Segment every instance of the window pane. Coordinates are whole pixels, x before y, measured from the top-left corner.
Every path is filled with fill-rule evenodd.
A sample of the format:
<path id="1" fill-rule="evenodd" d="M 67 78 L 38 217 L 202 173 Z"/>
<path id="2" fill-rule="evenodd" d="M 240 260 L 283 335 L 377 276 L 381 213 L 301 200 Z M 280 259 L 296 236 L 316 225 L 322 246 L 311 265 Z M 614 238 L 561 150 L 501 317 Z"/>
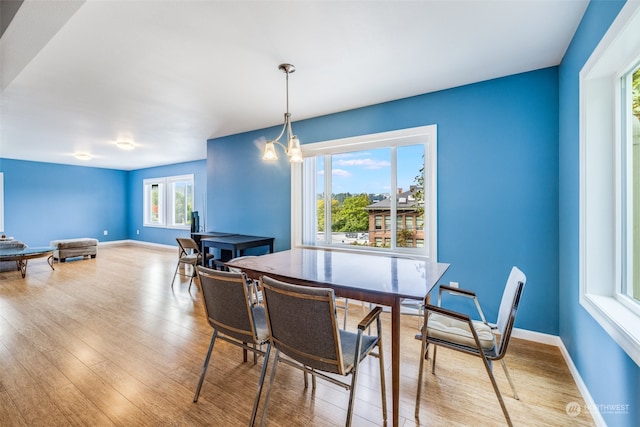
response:
<path id="1" fill-rule="evenodd" d="M 426 147 L 432 150 L 435 145 L 435 132 L 431 133 L 432 127 L 416 128 L 414 136 L 405 131 L 398 131 L 397 139 L 372 135 L 370 143 L 363 137 L 356 137 L 361 141 L 352 145 L 342 140 L 330 141 L 308 144 L 303 151 L 305 155 L 302 168 L 293 172 L 292 177 L 298 175 L 302 185 L 292 195 L 301 208 L 296 217 L 300 222 L 292 221 L 292 231 L 295 243 L 305 245 L 366 246 L 370 248 L 380 247 L 395 250 L 399 247 L 417 248 L 417 238 L 424 239 L 424 231 L 416 232 L 419 222 L 421 226 L 427 221 L 423 219 L 424 202 L 416 203 L 416 197 L 423 197 L 421 187 L 424 183 L 424 170 L 423 166 Z M 423 243 L 423 249 L 415 252 L 429 256 L 424 248 L 430 246 Z M 398 231 L 407 232 L 407 236 L 398 236 Z M 356 147 L 356 151 L 345 151 Z"/>
<path id="2" fill-rule="evenodd" d="M 632 251 L 632 273 L 631 278 L 632 282 L 632 286 L 626 286 L 626 293 L 636 300 L 640 301 L 640 68 L 636 68 L 631 78 L 631 86 L 626 94 L 632 99 L 630 103 L 631 109 L 628 115 L 630 123 L 630 131 L 632 148 L 631 149 L 632 164 L 631 179 L 631 195 L 629 196 L 631 205 L 632 225 L 632 242 L 628 242 L 633 246 L 629 249 Z"/>
<path id="3" fill-rule="evenodd" d="M 422 226 L 416 229 L 416 218 L 420 216 L 420 220 L 423 224 L 423 215 L 425 206 L 424 201 L 424 144 L 398 147 L 397 154 L 397 177 L 398 188 L 397 209 L 398 215 L 404 215 L 404 227 L 399 227 L 396 231 L 397 246 L 411 248 L 415 247 L 413 243 L 419 240 L 424 240 L 424 230 Z"/>
<path id="4" fill-rule="evenodd" d="M 169 191 L 169 206 L 171 217 L 171 227 L 187 227 L 191 225 L 191 213 L 193 210 L 193 178 L 189 177 L 176 177 L 170 182 Z"/>
<path id="5" fill-rule="evenodd" d="M 150 222 L 155 223 L 159 223 L 160 207 L 159 209 L 160 201 L 160 190 L 159 192 L 160 184 L 152 184 L 151 187 L 151 201 L 150 218 Z"/>
<path id="6" fill-rule="evenodd" d="M 385 235 L 382 229 L 382 220 L 386 223 L 389 219 L 376 210 L 369 210 L 369 206 L 375 201 L 385 199 L 388 195 L 388 191 L 390 179 L 390 148 L 382 148 L 331 155 L 331 222 L 332 244 L 340 245 L 381 246 L 377 244 L 376 236 L 384 239 Z M 369 230 L 370 222 L 374 224 L 374 230 Z"/>
<path id="7" fill-rule="evenodd" d="M 185 212 L 186 202 L 185 193 L 185 189 L 186 185 L 182 182 L 177 182 L 172 184 L 173 190 L 173 197 L 174 201 L 173 206 L 173 225 L 182 224 L 186 224 Z"/>

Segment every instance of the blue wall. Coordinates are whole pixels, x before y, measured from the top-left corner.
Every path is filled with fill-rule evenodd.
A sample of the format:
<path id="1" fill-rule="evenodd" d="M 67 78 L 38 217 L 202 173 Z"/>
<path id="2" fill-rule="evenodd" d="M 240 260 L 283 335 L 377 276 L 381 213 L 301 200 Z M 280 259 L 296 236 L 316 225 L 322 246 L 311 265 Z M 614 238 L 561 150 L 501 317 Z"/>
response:
<path id="1" fill-rule="evenodd" d="M 623 6 L 624 1 L 592 1 L 589 6 L 559 69 L 560 104 L 559 175 L 559 217 L 560 231 L 559 238 L 560 282 L 559 293 L 561 312 L 559 328 L 561 337 L 596 404 L 601 405 L 614 404 L 629 405 L 629 411 L 617 414 L 603 412 L 604 420 L 611 426 L 638 426 L 640 422 L 640 369 L 579 304 L 579 72 Z"/>
<path id="2" fill-rule="evenodd" d="M 206 187 L 206 160 L 202 160 L 139 170 L 129 172 L 117 170 L 5 159 L 0 159 L 0 171 L 4 173 L 5 234 L 25 242 L 30 246 L 43 246 L 56 239 L 83 237 L 93 237 L 103 242 L 129 239 L 176 246 L 175 237 L 190 235 L 188 230 L 142 227 L 143 179 L 189 174 L 194 174 L 195 209 L 204 214 Z M 103 235 L 103 230 L 108 230 L 108 236 Z"/>
<path id="3" fill-rule="evenodd" d="M 306 143 L 432 124 L 438 124 L 438 176 L 439 260 L 452 264 L 443 281 L 457 280 L 464 286 L 476 289 L 489 317 L 495 319 L 500 297 L 511 266 L 519 265 L 529 276 L 516 326 L 545 333 L 558 334 L 558 81 L 557 67 L 536 71 L 293 123 L 294 132 Z M 290 168 L 284 155 L 276 165 L 261 161 L 261 146 L 256 140 L 277 136 L 278 127 L 209 140 L 207 149 L 208 229 L 276 237 L 276 251 L 290 247 Z"/>
<path id="4" fill-rule="evenodd" d="M 5 234 L 25 242 L 30 246 L 48 246 L 51 240 L 67 238 L 88 237 L 106 241 L 127 239 L 128 187 L 128 173 L 124 171 L 36 162 L 2 159 L 0 166 L 0 171 L 4 172 L 4 198 Z M 103 235 L 103 230 L 108 230 L 108 236 Z"/>
<path id="5" fill-rule="evenodd" d="M 195 161 L 131 171 L 129 177 L 128 200 L 130 208 L 127 214 L 128 235 L 130 239 L 176 246 L 176 237 L 189 237 L 191 230 L 182 230 L 167 228 L 143 227 L 143 183 L 144 179 L 183 175 L 194 174 L 194 210 L 198 212 L 202 222 L 205 217 L 204 213 L 206 192 L 206 160 Z"/>

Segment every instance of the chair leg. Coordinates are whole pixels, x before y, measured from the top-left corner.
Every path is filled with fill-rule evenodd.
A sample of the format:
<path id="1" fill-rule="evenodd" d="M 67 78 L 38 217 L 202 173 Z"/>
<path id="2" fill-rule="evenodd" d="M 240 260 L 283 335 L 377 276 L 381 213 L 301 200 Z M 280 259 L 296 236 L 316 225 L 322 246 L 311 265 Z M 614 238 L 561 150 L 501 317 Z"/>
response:
<path id="1" fill-rule="evenodd" d="M 387 417 L 387 409 L 386 390 L 386 386 L 384 362 L 382 340 L 380 340 L 378 346 L 379 357 L 378 355 L 380 370 L 380 378 L 381 396 L 382 402 L 383 420 L 386 425 Z"/>
<path id="2" fill-rule="evenodd" d="M 346 330 L 347 326 L 348 307 L 349 303 L 349 299 L 345 297 L 344 302 L 344 312 L 343 325 L 343 329 Z"/>
<path id="3" fill-rule="evenodd" d="M 350 389 L 348 408 L 347 414 L 346 427 L 350 427 L 352 422 L 353 411 L 353 407 L 355 398 L 355 388 L 357 383 L 358 371 L 358 361 L 356 360 L 352 373 L 352 379 Z M 358 356 L 355 357 L 358 359 Z"/>
<path id="4" fill-rule="evenodd" d="M 272 370 L 270 376 L 267 392 L 261 418 L 261 427 L 264 427 L 266 419 L 266 415 L 270 399 L 271 393 L 273 388 L 273 384 L 279 359 L 279 350 L 276 349 L 276 353 L 274 358 Z"/>
<path id="5" fill-rule="evenodd" d="M 500 359 L 500 361 L 506 376 L 513 392 L 514 398 L 519 401 L 519 397 L 517 394 L 515 387 L 511 378 L 505 362 L 504 363 L 504 359 Z"/>
<path id="6" fill-rule="evenodd" d="M 496 395 L 499 401 L 502 410 L 508 425 L 511 427 L 513 426 L 507 409 L 501 394 L 494 376 L 492 370 L 491 365 L 488 359 L 482 353 L 481 358 L 482 359 L 490 379 Z"/>
<path id="7" fill-rule="evenodd" d="M 192 268 L 193 270 L 190 279 L 188 290 L 189 293 L 193 282 L 194 277 L 198 277 L 198 281 L 199 279 L 198 271 L 197 269 L 197 265 L 193 265 Z"/>
<path id="8" fill-rule="evenodd" d="M 433 345 L 433 352 L 432 369 L 432 374 L 435 374 L 436 360 L 437 346 L 435 345 Z"/>
<path id="9" fill-rule="evenodd" d="M 178 270 L 180 266 L 180 263 L 178 263 L 175 270 L 173 278 L 171 283 L 171 287 L 173 290 L 173 284 L 174 286 L 175 279 L 178 273 Z"/>
<path id="10" fill-rule="evenodd" d="M 198 399 L 203 383 L 209 363 L 212 351 L 217 335 L 217 331 L 214 330 L 212 336 L 207 354 L 204 362 L 202 371 L 196 391 L 194 397 L 193 402 L 196 403 Z"/>
<path id="11" fill-rule="evenodd" d="M 271 343 L 269 343 L 267 348 L 265 352 L 263 364 L 259 380 L 257 393 L 255 399 L 249 426 L 253 427 L 255 422 L 256 417 L 259 403 L 263 386 L 270 355 L 271 347 Z"/>
<path id="12" fill-rule="evenodd" d="M 426 339 L 426 325 L 423 323 L 421 334 L 422 335 L 421 342 L 421 348 L 418 378 L 417 390 L 416 397 L 415 414 L 415 418 L 419 418 L 419 414 L 421 394 L 422 385 L 423 379 L 424 361 L 426 357 L 426 348 L 427 344 Z M 434 363 L 435 361 L 435 354 L 434 356 Z"/>

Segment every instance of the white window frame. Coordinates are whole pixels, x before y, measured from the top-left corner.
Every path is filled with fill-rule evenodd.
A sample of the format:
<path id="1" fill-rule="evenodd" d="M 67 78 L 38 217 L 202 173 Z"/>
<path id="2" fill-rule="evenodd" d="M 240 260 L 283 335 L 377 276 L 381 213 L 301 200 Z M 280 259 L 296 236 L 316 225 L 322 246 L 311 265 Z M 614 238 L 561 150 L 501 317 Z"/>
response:
<path id="1" fill-rule="evenodd" d="M 187 175 L 153 178 L 143 180 L 143 227 L 165 228 L 180 229 L 190 229 L 191 225 L 187 222 L 191 219 L 186 217 L 187 224 L 175 224 L 175 213 L 173 208 L 175 199 L 175 195 L 172 189 L 174 183 L 182 181 L 190 181 L 192 190 L 194 192 L 194 174 L 187 174 Z M 153 185 L 159 185 L 161 199 L 159 202 L 158 222 L 150 222 L 150 209 L 151 205 L 150 198 L 150 190 Z"/>
<path id="2" fill-rule="evenodd" d="M 640 56 L 640 47 L 636 29 L 640 27 L 640 2 L 627 2 L 580 72 L 580 250 L 579 261 L 580 303 L 584 308 L 640 367 L 640 315 L 623 301 L 622 289 L 623 243 L 623 228 L 622 163 L 623 132 L 620 125 L 623 112 L 621 102 L 621 78 L 637 61 Z"/>
<path id="3" fill-rule="evenodd" d="M 332 154 L 384 147 L 425 144 L 425 186 L 424 190 L 425 206 L 425 233 L 429 243 L 422 248 L 397 248 L 393 251 L 386 251 L 382 249 L 369 249 L 365 247 L 331 246 L 335 249 L 357 251 L 391 252 L 396 255 L 417 256 L 437 261 L 437 125 L 424 126 L 399 130 L 307 144 L 301 146 L 303 157 L 312 157 L 327 154 Z M 293 163 L 292 167 L 291 180 L 291 247 L 303 247 L 303 205 L 304 201 L 303 184 L 303 169 L 301 163 Z M 391 183 L 392 188 L 397 187 L 393 181 Z M 395 197 L 395 192 L 390 193 Z"/>

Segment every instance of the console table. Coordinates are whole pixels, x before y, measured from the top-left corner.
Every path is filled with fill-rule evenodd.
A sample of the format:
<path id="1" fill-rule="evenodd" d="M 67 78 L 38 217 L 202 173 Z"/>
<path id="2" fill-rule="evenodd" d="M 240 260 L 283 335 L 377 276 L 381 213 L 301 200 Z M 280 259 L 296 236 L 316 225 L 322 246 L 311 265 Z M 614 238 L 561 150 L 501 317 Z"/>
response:
<path id="1" fill-rule="evenodd" d="M 273 253 L 274 247 L 274 237 L 253 236 L 220 232 L 210 232 L 208 233 L 197 233 L 198 241 L 194 236 L 195 232 L 192 237 L 199 245 L 203 254 L 207 253 L 210 248 L 220 249 L 221 253 L 221 262 L 225 262 L 229 260 L 243 255 L 245 249 L 267 246 L 269 253 Z M 203 255 L 203 260 L 206 258 Z"/>
<path id="2" fill-rule="evenodd" d="M 35 247 L 31 248 L 27 247 L 22 249 L 0 249 L 0 261 L 15 261 L 20 271 L 23 279 L 26 275 L 27 264 L 28 260 L 48 256 L 47 260 L 52 270 L 54 270 L 53 263 L 53 251 L 56 249 L 52 247 Z"/>

